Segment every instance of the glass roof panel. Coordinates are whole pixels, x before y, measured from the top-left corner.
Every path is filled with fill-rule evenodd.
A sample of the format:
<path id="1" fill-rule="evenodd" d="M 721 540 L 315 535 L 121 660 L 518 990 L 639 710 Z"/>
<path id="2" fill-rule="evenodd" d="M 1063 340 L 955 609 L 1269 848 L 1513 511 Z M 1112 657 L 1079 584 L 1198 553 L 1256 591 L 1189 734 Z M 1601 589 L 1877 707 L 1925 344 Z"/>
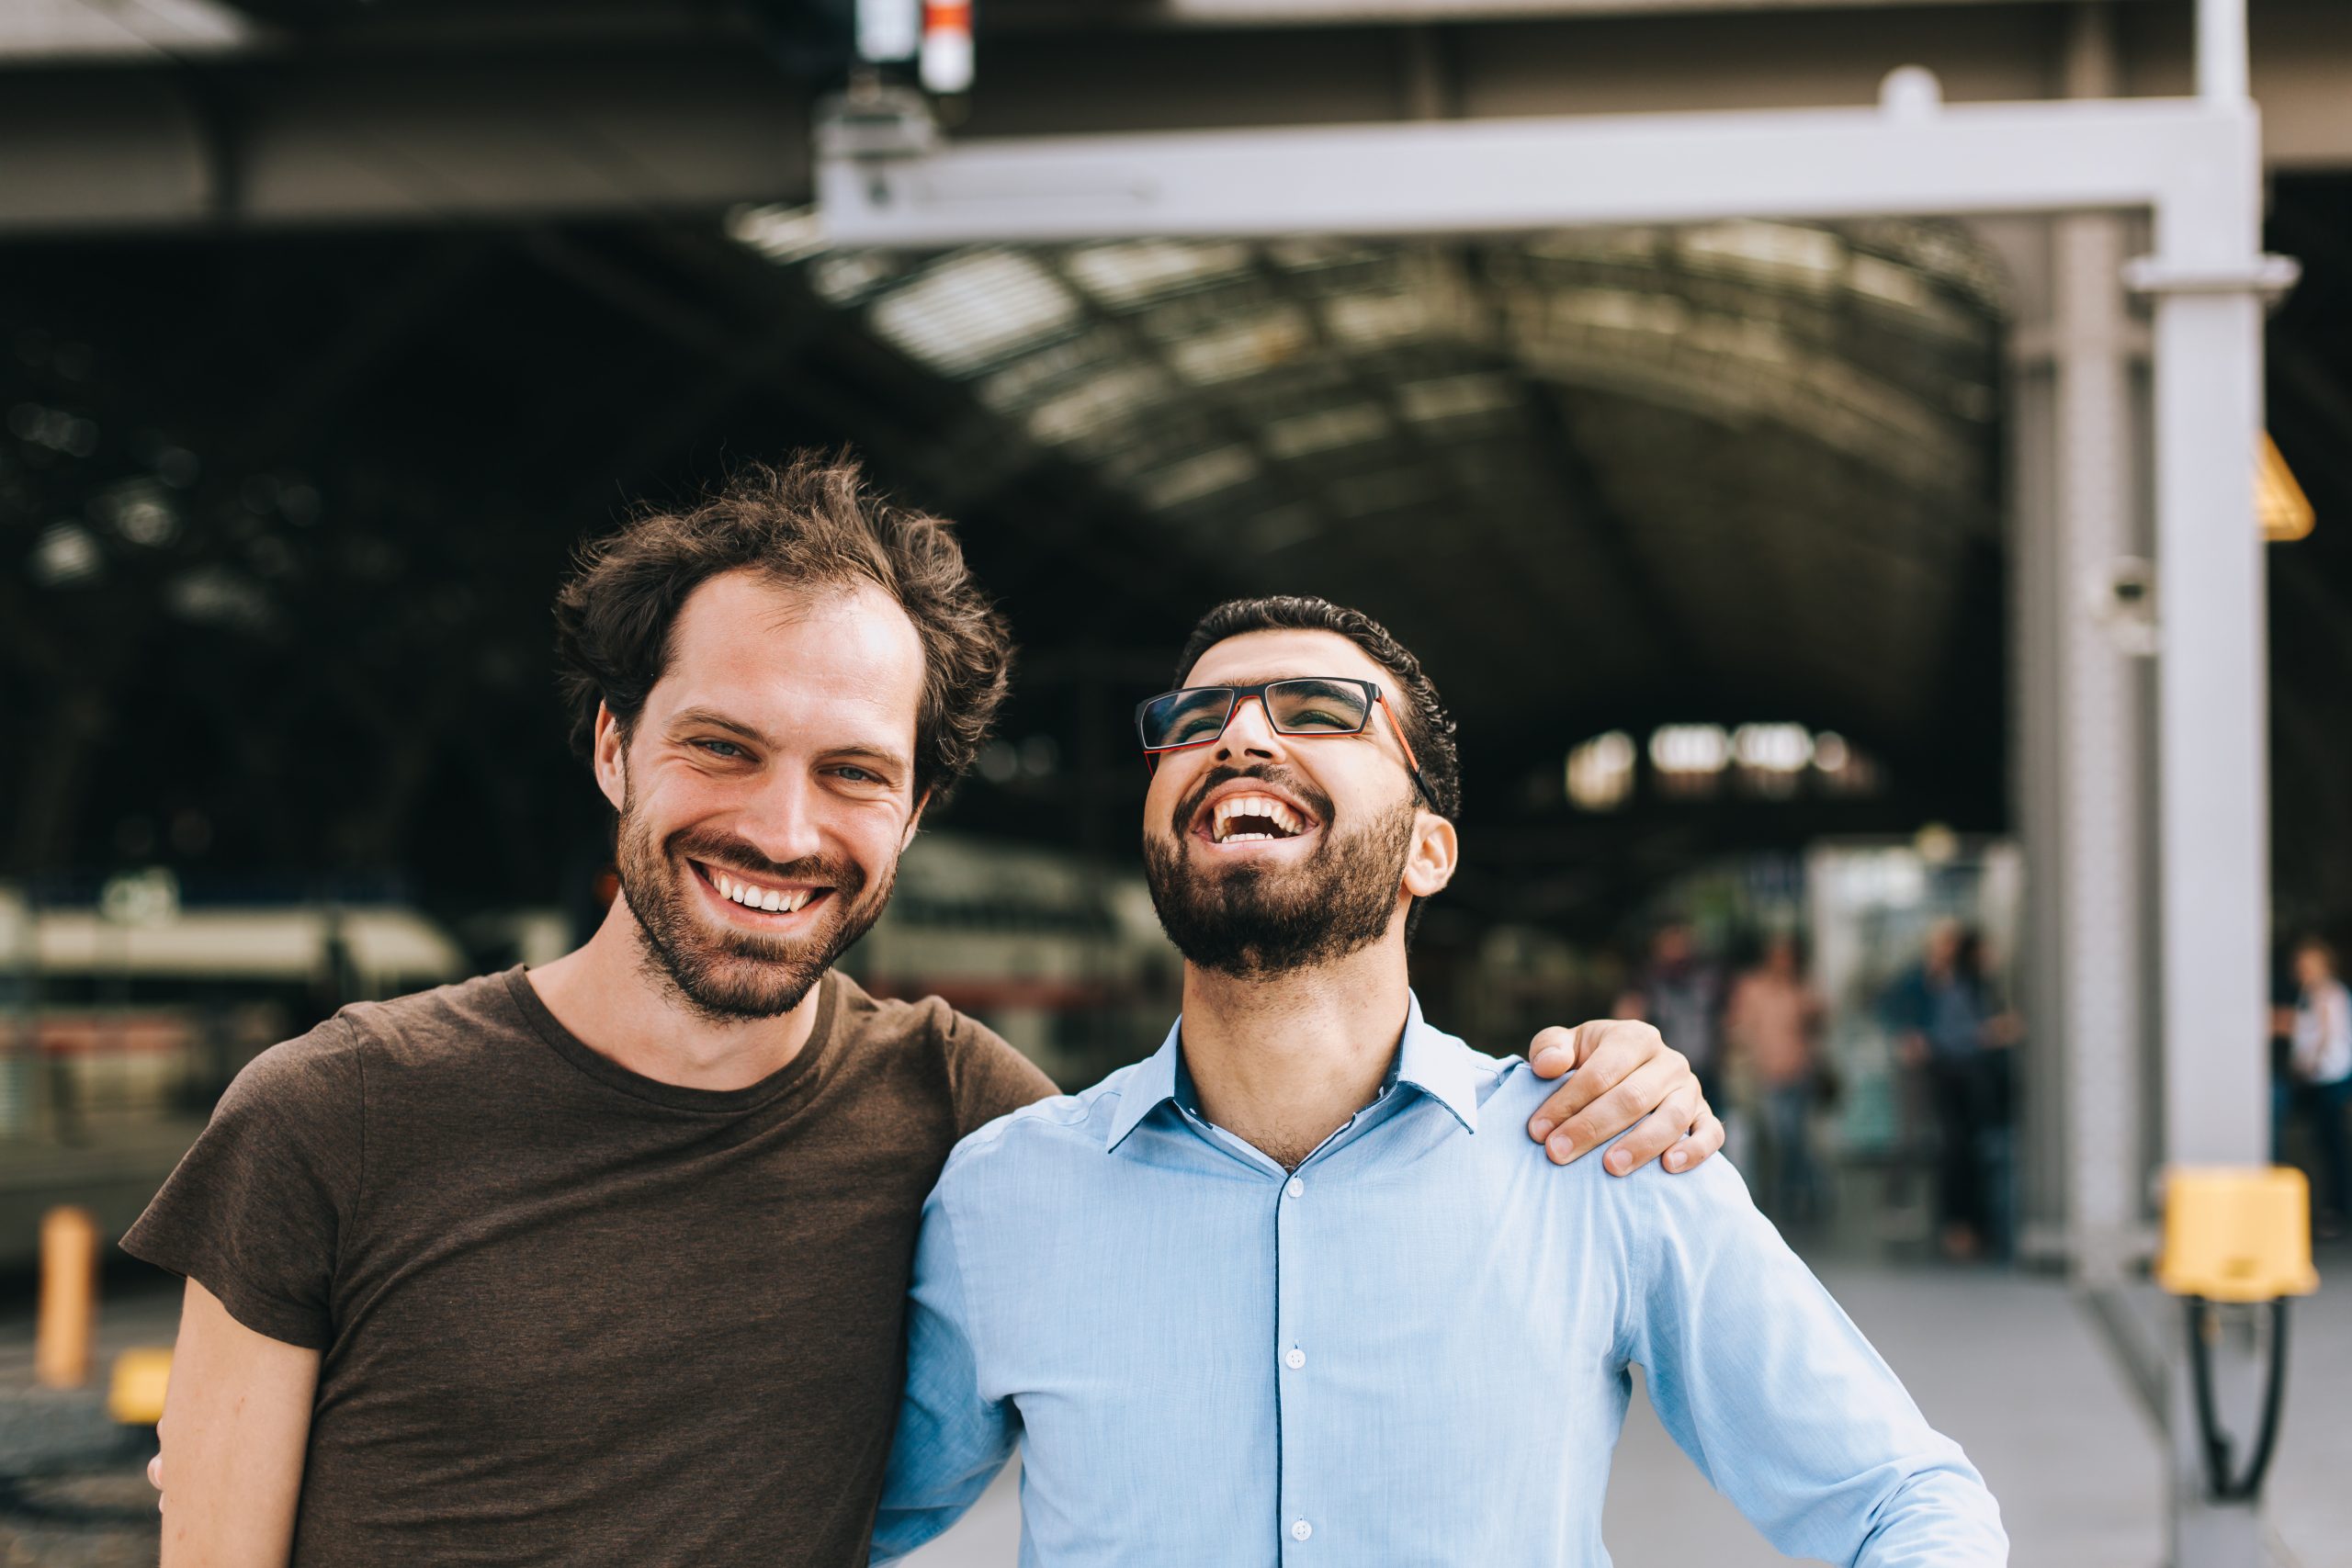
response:
<path id="1" fill-rule="evenodd" d="M 1080 320 L 1084 307 L 1079 297 L 1032 257 L 1006 250 L 978 250 L 957 253 L 931 265 L 911 281 L 888 292 L 867 309 L 867 319 L 876 333 L 941 373 L 960 378 L 1067 330 Z"/>
<path id="2" fill-rule="evenodd" d="M 1129 309 L 1190 288 L 1227 278 L 1250 270 L 1255 260 L 1251 248 L 1239 243 L 1194 243 L 1166 241 L 1136 241 L 1080 246 L 1070 251 L 1063 262 L 1070 277 L 1093 299 L 1115 309 Z"/>

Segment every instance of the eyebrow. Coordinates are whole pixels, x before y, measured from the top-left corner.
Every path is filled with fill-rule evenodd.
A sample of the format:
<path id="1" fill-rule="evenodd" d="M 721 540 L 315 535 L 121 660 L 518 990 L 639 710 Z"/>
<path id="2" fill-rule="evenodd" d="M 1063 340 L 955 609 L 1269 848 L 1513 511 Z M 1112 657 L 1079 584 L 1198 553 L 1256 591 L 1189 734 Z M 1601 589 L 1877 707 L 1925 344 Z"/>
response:
<path id="1" fill-rule="evenodd" d="M 727 730 L 763 746 L 773 744 L 764 734 L 753 727 L 712 709 L 699 707 L 684 710 L 675 716 L 668 728 L 671 734 L 695 728 L 714 728 Z"/>
<path id="2" fill-rule="evenodd" d="M 1368 682 L 1384 694 L 1387 694 L 1385 686 L 1380 682 L 1368 677 L 1315 673 L 1289 673 L 1256 675 L 1213 681 L 1190 682 L 1179 689 L 1191 689 L 1196 687 L 1243 687 L 1271 683 L 1283 681 L 1313 680 L 1343 681 L 1358 683 Z"/>
<path id="3" fill-rule="evenodd" d="M 830 749 L 823 754 L 830 758 L 842 759 L 859 759 L 879 762 L 899 770 L 911 769 L 910 760 L 904 754 L 894 750 L 880 747 L 862 745 L 852 745 Z"/>

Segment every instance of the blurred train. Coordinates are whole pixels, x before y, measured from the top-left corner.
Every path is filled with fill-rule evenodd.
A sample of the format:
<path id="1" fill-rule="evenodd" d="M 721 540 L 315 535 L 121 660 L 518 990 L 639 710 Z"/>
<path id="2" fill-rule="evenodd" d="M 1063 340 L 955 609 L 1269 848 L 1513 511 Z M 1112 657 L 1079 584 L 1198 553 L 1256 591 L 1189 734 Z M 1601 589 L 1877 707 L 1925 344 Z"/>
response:
<path id="1" fill-rule="evenodd" d="M 584 935 L 558 909 L 503 910 L 469 919 L 455 932 L 400 903 L 182 906 L 166 874 L 150 873 L 112 880 L 91 901 L 40 905 L 0 885 L 0 1270 L 29 1264 L 40 1213 L 59 1201 L 90 1206 L 110 1235 L 127 1227 L 187 1147 L 233 1075 L 267 1045 L 303 1032 L 348 1000 L 395 996 L 515 962 L 545 963 Z M 1067 1086 L 1080 1084 L 1155 1048 L 1175 1010 L 1177 963 L 1159 932 L 1139 875 L 1115 874 L 1054 852 L 927 833 L 904 859 L 890 908 L 842 966 L 882 996 L 941 995 L 997 1029 Z"/>
<path id="2" fill-rule="evenodd" d="M 240 1068 L 267 1045 L 306 1029 L 349 998 L 389 995 L 445 982 L 467 972 L 466 953 L 429 919 L 401 906 L 254 906 L 180 909 L 164 879 L 149 873 L 145 879 L 117 879 L 94 905 L 38 908 L 18 892 L 0 886 L 0 1269 L 28 1264 L 40 1213 L 68 1201 L 91 1208 L 110 1235 L 127 1227 L 194 1136 L 222 1089 Z"/>

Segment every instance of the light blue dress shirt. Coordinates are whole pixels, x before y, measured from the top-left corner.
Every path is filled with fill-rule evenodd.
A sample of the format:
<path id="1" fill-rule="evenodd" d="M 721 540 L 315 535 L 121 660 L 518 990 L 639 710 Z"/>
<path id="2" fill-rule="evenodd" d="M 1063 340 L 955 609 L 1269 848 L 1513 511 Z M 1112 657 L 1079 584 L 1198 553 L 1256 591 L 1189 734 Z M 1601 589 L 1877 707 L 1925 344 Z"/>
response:
<path id="1" fill-rule="evenodd" d="M 1415 1001 L 1385 1087 L 1292 1173 L 1198 1115 L 1175 1028 L 1157 1054 L 1077 1096 L 1049 1100 L 988 1124 L 958 1144 L 925 1208 L 910 1302 L 908 1382 L 876 1539 L 876 1562 L 901 1555 L 947 1528 L 1021 1444 L 1023 1567 L 1604 1564 L 1602 1498 L 1636 1363 L 1676 1443 L 1782 1552 L 1841 1563 L 2002 1564 L 2007 1550 L 1996 1503 L 1958 1446 L 1929 1427 L 1894 1375 L 1750 1201 L 1739 1176 L 1719 1158 L 1690 1173 L 1608 1177 L 1596 1157 L 1555 1168 L 1522 1128 L 1553 1085 L 1425 1025 Z"/>

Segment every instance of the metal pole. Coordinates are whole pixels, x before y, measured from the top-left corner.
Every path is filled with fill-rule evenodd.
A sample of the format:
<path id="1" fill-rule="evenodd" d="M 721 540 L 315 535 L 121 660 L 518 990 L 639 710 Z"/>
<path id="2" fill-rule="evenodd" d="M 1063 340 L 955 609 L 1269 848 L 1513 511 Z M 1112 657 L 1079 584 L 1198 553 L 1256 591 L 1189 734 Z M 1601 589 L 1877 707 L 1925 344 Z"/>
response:
<path id="1" fill-rule="evenodd" d="M 2250 96 L 2246 0 L 2198 0 L 2196 41 L 2198 96 L 2211 102 L 2243 103 Z"/>
<path id="2" fill-rule="evenodd" d="M 2146 1160 L 2140 1135 L 2143 1087 L 2145 903 L 2142 872 L 2146 745 L 2139 703 L 2143 667 L 2120 641 L 2109 596 L 2117 561 L 2136 556 L 2132 325 L 2118 282 L 2125 257 L 2123 220 L 2109 214 L 2075 214 L 2054 220 L 2052 318 L 2055 401 L 2055 547 L 2040 558 L 2056 580 L 2044 589 L 2044 612 L 2054 615 L 2057 774 L 2055 838 L 2046 873 L 2057 881 L 2061 1039 L 2069 1165 L 2066 1204 L 2069 1263 L 2076 1281 L 2093 1286 L 2117 1282 L 2139 1253 Z M 2076 8 L 2064 72 L 2070 97 L 2110 97 L 2118 86 L 2111 11 L 2103 4 Z"/>
<path id="3" fill-rule="evenodd" d="M 2264 303 L 2250 284 L 2240 290 L 2163 292 L 2155 304 L 2156 518 L 2163 647 L 2159 666 L 2159 841 L 2162 862 L 2165 1157 L 2169 1164 L 2249 1165 L 2267 1158 L 2265 1015 L 2268 988 L 2267 710 L 2263 545 L 2253 512 Z M 2187 262 L 2234 239 L 2233 261 L 2243 269 L 2255 250 L 2254 174 L 2247 170 L 2240 223 L 2224 210 L 2163 212 L 2159 254 Z"/>
<path id="4" fill-rule="evenodd" d="M 2268 1153 L 2264 1013 L 2268 989 L 2267 809 L 2264 553 L 2253 509 L 2263 353 L 2258 159 L 2250 148 L 2202 169 L 2188 196 L 2158 209 L 2156 261 L 2175 284 L 2158 290 L 2155 310 L 2155 495 L 2163 639 L 2158 684 L 2165 1158 L 2171 1165 L 2261 1165 Z M 2173 1568 L 2257 1568 L 2262 1557 L 2258 1501 L 2216 1502 L 2211 1492 L 2185 1344 L 2174 1349 L 2168 1413 L 2169 1549 Z M 2215 108 L 2244 105 L 2249 118 L 2245 0 L 2199 0 L 2199 94 Z"/>

